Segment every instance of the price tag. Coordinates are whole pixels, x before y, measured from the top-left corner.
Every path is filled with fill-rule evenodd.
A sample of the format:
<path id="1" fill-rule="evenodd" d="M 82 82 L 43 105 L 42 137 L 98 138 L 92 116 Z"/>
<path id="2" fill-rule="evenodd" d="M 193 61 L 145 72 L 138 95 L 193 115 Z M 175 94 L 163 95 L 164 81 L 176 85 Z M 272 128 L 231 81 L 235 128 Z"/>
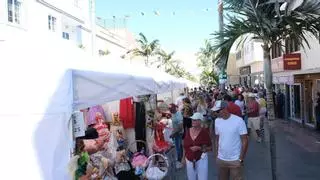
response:
<path id="1" fill-rule="evenodd" d="M 80 137 L 85 135 L 85 125 L 84 116 L 82 112 L 75 112 L 72 114 L 73 128 L 73 133 L 75 138 L 78 137 Z"/>

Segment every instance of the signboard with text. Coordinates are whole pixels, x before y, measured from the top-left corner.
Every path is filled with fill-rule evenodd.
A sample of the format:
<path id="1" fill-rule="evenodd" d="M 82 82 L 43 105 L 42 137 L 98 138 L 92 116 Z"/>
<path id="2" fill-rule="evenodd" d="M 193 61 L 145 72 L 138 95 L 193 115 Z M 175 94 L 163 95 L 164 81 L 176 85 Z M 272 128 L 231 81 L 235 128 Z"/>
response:
<path id="1" fill-rule="evenodd" d="M 283 57 L 283 64 L 284 70 L 300 70 L 301 68 L 301 55 L 300 53 L 296 53 L 294 54 L 284 54 Z"/>

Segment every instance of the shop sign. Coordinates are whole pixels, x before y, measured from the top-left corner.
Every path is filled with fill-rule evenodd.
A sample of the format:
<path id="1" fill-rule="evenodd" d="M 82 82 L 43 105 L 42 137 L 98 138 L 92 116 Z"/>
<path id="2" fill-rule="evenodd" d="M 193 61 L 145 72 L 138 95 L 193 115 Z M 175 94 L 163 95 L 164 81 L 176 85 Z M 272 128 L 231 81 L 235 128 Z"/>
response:
<path id="1" fill-rule="evenodd" d="M 251 74 L 251 67 L 249 66 L 245 66 L 247 67 L 241 67 L 240 70 L 240 75 L 247 75 Z"/>
<path id="2" fill-rule="evenodd" d="M 297 53 L 293 54 L 284 54 L 283 56 L 284 70 L 300 70 L 301 68 L 301 55 L 300 53 Z"/>
<path id="3" fill-rule="evenodd" d="M 84 136 L 85 134 L 85 125 L 84 116 L 82 112 L 77 111 L 72 114 L 73 130 L 73 134 L 75 138 L 78 137 Z"/>

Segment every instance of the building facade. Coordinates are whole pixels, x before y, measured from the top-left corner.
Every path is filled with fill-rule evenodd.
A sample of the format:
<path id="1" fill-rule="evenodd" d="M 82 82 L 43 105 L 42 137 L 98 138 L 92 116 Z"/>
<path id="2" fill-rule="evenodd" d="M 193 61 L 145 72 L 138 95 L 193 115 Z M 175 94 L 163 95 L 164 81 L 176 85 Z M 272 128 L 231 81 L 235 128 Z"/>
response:
<path id="1" fill-rule="evenodd" d="M 250 40 L 246 42 L 245 42 L 242 47 L 237 50 L 236 55 L 236 68 L 238 69 L 239 75 L 239 84 L 246 86 L 252 87 L 257 86 L 263 86 L 264 82 L 263 67 L 263 54 L 262 43 L 258 40 Z"/>
<path id="2" fill-rule="evenodd" d="M 230 85 L 238 85 L 239 83 L 239 72 L 236 66 L 235 67 L 236 61 L 236 54 L 231 53 L 229 56 L 228 62 L 227 65 L 226 74 L 227 72 L 227 84 Z"/>
<path id="3" fill-rule="evenodd" d="M 70 41 L 74 43 L 76 47 L 80 47 L 85 51 L 94 55 L 109 55 L 113 54 L 113 57 L 119 57 L 125 54 L 128 49 L 127 37 L 119 35 L 100 25 L 95 17 L 94 10 L 90 7 L 94 6 L 95 0 L 0 0 L 0 40 L 5 40 L 15 36 L 18 33 L 26 33 L 31 32 L 38 35 L 40 39 L 44 35 L 50 35 Z"/>
<path id="4" fill-rule="evenodd" d="M 317 92 L 320 92 L 320 62 L 318 58 L 320 54 L 320 48 L 319 39 L 309 35 L 308 40 L 310 48 L 305 44 L 303 48 L 290 38 L 288 38 L 278 44 L 273 45 L 271 56 L 272 56 L 272 61 L 273 81 L 276 91 L 281 90 L 285 97 L 285 117 L 306 125 L 312 127 L 316 127 L 316 112 L 315 108 L 316 104 L 316 96 Z"/>

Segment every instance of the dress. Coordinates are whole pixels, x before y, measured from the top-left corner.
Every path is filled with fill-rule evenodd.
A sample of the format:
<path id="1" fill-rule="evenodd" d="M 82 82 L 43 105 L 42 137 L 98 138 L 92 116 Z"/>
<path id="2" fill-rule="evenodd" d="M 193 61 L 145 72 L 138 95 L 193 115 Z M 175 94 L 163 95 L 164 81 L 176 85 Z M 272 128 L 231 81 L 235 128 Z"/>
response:
<path id="1" fill-rule="evenodd" d="M 165 127 L 167 127 L 162 123 L 157 123 L 155 126 L 155 134 L 154 139 L 155 141 L 153 145 L 153 150 L 156 152 L 163 152 L 169 149 L 170 148 L 170 144 L 166 141 L 165 142 L 164 134 L 163 132 Z"/>

